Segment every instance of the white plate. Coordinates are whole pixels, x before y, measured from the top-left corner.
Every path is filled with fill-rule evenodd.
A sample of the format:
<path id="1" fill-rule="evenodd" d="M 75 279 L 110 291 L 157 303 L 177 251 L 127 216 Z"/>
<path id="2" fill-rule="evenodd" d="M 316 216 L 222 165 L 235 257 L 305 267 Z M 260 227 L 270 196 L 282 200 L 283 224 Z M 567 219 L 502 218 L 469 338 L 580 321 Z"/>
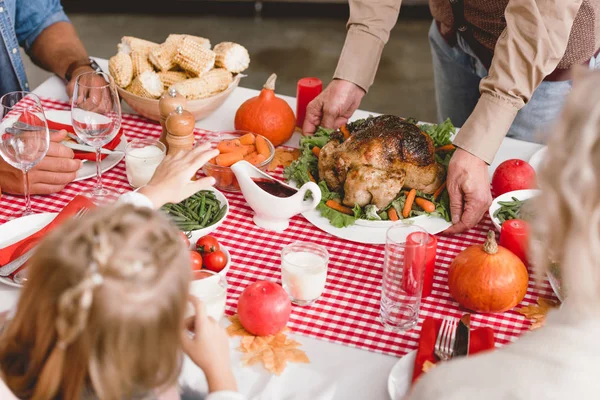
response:
<path id="1" fill-rule="evenodd" d="M 4 248 L 17 242 L 40 230 L 48 224 L 56 217 L 57 213 L 39 213 L 11 220 L 4 224 L 0 225 L 0 248 Z M 15 283 L 12 279 L 8 278 L 0 277 L 0 282 L 15 287 L 22 287 L 22 285 Z"/>
<path id="2" fill-rule="evenodd" d="M 124 134 L 123 136 L 122 134 L 120 143 L 115 149 L 116 151 L 112 154 L 108 156 L 101 161 L 101 170 L 103 173 L 113 168 L 124 158 L 127 141 Z M 71 115 L 70 111 L 62 110 L 46 110 L 45 113 L 47 119 L 62 124 L 71 125 Z M 76 179 L 73 181 L 78 181 L 88 179 L 96 176 L 96 163 L 91 161 L 83 163 L 82 167 L 78 170 Z"/>
<path id="3" fill-rule="evenodd" d="M 332 225 L 328 219 L 321 216 L 320 211 L 315 209 L 302 214 L 310 223 L 322 230 L 334 236 L 351 241 L 366 244 L 385 244 L 387 229 L 394 224 L 408 222 L 417 225 L 421 227 L 431 234 L 435 234 L 443 231 L 452 225 L 442 218 L 423 215 L 400 221 L 395 222 L 387 221 L 376 221 L 358 220 L 356 224 L 345 228 L 337 228 Z"/>
<path id="4" fill-rule="evenodd" d="M 400 400 L 407 394 L 411 386 L 411 382 L 413 374 L 414 364 L 416 356 L 416 350 L 414 350 L 407 354 L 398 361 L 392 368 L 388 377 L 388 392 L 391 400 Z"/>
<path id="5" fill-rule="evenodd" d="M 533 168 L 535 170 L 536 174 L 539 173 L 540 167 L 547 153 L 547 148 L 545 145 L 544 147 L 535 152 L 531 157 L 529 161 L 529 163 Z"/>
<path id="6" fill-rule="evenodd" d="M 512 201 L 512 197 L 514 197 L 521 201 L 529 199 L 538 195 L 542 192 L 537 189 L 528 189 L 524 190 L 519 190 L 508 192 L 494 199 L 489 209 L 489 215 L 494 225 L 500 233 L 502 227 L 498 218 L 492 217 L 495 211 L 501 207 L 497 202 L 504 201 Z"/>

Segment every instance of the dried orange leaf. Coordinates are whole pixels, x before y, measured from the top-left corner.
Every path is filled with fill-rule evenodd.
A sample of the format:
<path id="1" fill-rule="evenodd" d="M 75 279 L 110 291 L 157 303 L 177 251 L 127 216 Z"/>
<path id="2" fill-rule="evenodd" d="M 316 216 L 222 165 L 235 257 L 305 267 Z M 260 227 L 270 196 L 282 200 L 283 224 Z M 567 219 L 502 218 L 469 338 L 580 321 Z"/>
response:
<path id="1" fill-rule="evenodd" d="M 241 324 L 241 323 L 237 314 L 230 316 L 229 319 L 231 321 L 231 325 L 228 326 L 226 330 L 228 334 L 230 337 L 239 336 L 245 337 L 246 336 L 253 336 L 253 335 L 245 330 Z"/>
<path id="2" fill-rule="evenodd" d="M 276 170 L 279 166 L 286 167 L 290 165 L 293 161 L 299 158 L 300 154 L 300 150 L 296 149 L 276 148 L 274 156 L 271 162 L 268 167 L 268 171 L 272 171 Z"/>
<path id="3" fill-rule="evenodd" d="M 425 373 L 426 373 L 432 369 L 436 367 L 436 364 L 428 360 L 426 360 L 423 365 L 422 367 L 422 371 Z"/>
<path id="4" fill-rule="evenodd" d="M 522 307 L 515 310 L 524 316 L 532 322 L 529 328 L 531 330 L 537 329 L 543 326 L 548 312 L 553 308 L 558 307 L 558 303 L 544 298 L 539 297 L 537 300 L 537 304 L 534 304 Z"/>

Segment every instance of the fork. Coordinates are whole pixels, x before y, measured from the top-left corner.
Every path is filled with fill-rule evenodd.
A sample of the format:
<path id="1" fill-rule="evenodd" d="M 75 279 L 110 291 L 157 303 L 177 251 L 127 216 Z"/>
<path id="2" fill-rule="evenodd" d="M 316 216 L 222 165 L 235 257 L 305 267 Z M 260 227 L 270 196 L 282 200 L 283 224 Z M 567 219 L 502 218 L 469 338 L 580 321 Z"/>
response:
<path id="1" fill-rule="evenodd" d="M 437 338 L 435 345 L 434 350 L 435 355 L 442 361 L 446 361 L 453 357 L 454 350 L 454 344 L 455 342 L 457 325 L 458 321 L 454 318 L 449 317 L 445 317 L 442 322 Z"/>
<path id="2" fill-rule="evenodd" d="M 28 261 L 34 253 L 37 246 L 35 246 L 14 260 L 1 267 L 0 268 L 0 277 L 7 277 L 11 275 L 15 271 L 18 269 Z M 88 209 L 86 208 L 81 208 L 72 218 L 81 218 L 87 213 Z"/>

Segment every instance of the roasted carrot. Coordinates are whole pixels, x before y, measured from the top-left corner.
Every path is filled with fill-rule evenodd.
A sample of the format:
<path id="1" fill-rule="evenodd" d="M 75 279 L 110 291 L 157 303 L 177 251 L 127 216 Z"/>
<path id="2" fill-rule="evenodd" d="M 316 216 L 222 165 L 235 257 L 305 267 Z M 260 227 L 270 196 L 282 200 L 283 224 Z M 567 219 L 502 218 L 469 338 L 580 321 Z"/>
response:
<path id="1" fill-rule="evenodd" d="M 241 145 L 240 141 L 237 139 L 234 139 L 230 140 L 224 140 L 218 143 L 217 148 L 222 154 L 225 153 L 229 153 L 233 152 L 240 151 Z"/>
<path id="2" fill-rule="evenodd" d="M 320 148 L 316 146 L 315 145 L 312 149 L 312 153 L 318 158 L 320 154 Z"/>
<path id="3" fill-rule="evenodd" d="M 317 183 L 316 182 L 316 181 L 312 174 L 309 172 L 308 173 L 309 179 L 313 182 Z"/>
<path id="4" fill-rule="evenodd" d="M 261 136 L 256 136 L 256 148 L 258 152 L 259 153 L 263 155 L 267 158 L 269 158 L 270 154 L 270 149 L 268 144 L 265 138 Z"/>
<path id="5" fill-rule="evenodd" d="M 328 200 L 325 204 L 327 206 L 333 209 L 342 213 L 350 215 L 354 215 L 354 214 L 353 210 L 338 203 L 332 200 Z"/>
<path id="6" fill-rule="evenodd" d="M 440 187 L 435 191 L 433 195 L 433 199 L 437 201 L 438 197 L 439 197 L 446 187 L 446 181 L 444 181 Z"/>
<path id="7" fill-rule="evenodd" d="M 456 147 L 452 144 L 448 144 L 439 147 L 435 149 L 435 152 L 449 152 L 455 150 Z"/>
<path id="8" fill-rule="evenodd" d="M 251 133 L 249 133 L 240 137 L 239 140 L 242 145 L 253 145 L 255 142 L 255 135 Z"/>
<path id="9" fill-rule="evenodd" d="M 408 218 L 414 201 L 416 196 L 416 191 L 415 189 L 411 189 L 408 194 L 406 198 L 402 214 L 404 218 Z"/>
<path id="10" fill-rule="evenodd" d="M 399 217 L 395 208 L 394 207 L 390 207 L 388 210 L 388 216 L 391 221 L 398 221 L 399 219 Z"/>
<path id="11" fill-rule="evenodd" d="M 429 213 L 434 212 L 435 210 L 435 204 L 430 201 L 423 198 L 421 198 L 417 197 L 415 200 L 416 204 L 420 207 L 425 211 Z"/>
<path id="12" fill-rule="evenodd" d="M 266 157 L 260 153 L 254 152 L 244 157 L 244 159 L 248 162 L 253 165 L 257 165 L 265 161 Z"/>
<path id="13" fill-rule="evenodd" d="M 232 152 L 230 153 L 223 153 L 217 156 L 216 159 L 217 165 L 221 166 L 228 167 L 243 159 L 242 153 L 238 152 Z"/>
<path id="14" fill-rule="evenodd" d="M 345 139 L 348 139 L 350 137 L 350 133 L 346 125 L 345 124 L 340 127 L 340 131 L 342 132 Z"/>

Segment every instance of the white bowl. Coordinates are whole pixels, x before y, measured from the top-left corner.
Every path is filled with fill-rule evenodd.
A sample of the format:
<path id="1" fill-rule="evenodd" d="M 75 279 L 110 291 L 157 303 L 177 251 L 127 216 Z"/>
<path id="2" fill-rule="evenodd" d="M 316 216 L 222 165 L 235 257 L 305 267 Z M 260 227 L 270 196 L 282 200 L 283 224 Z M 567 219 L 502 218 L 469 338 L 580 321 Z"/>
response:
<path id="1" fill-rule="evenodd" d="M 492 221 L 494 225 L 499 232 L 501 231 L 501 224 L 498 218 L 493 217 L 495 211 L 500 208 L 499 202 L 512 201 L 512 196 L 522 201 L 535 197 L 542 192 L 538 189 L 526 189 L 524 190 L 518 190 L 505 193 L 495 198 L 492 203 L 489 209 L 489 214 Z"/>

